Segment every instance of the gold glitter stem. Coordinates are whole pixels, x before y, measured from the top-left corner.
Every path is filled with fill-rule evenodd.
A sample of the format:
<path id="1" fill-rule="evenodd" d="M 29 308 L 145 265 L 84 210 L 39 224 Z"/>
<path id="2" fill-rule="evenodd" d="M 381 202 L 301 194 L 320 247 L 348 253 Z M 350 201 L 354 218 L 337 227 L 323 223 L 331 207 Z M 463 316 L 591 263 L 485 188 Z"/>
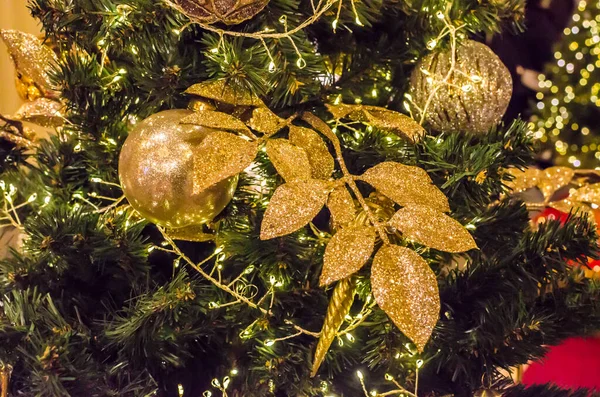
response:
<path id="1" fill-rule="evenodd" d="M 344 181 L 354 193 L 358 201 L 367 215 L 369 220 L 374 227 L 385 245 L 389 245 L 390 243 L 387 235 L 382 225 L 372 213 L 369 207 L 363 197 L 355 182 L 355 176 L 350 173 L 346 165 L 342 155 L 341 144 L 338 138 L 328 125 L 320 119 L 312 114 L 313 113 L 304 112 L 302 116 L 303 120 L 322 133 L 332 142 L 336 154 L 336 158 L 344 175 Z"/>
<path id="2" fill-rule="evenodd" d="M 317 346 L 315 352 L 311 373 L 311 377 L 315 376 L 339 330 L 345 319 L 345 317 L 349 312 L 354 300 L 355 289 L 354 282 L 350 276 L 339 281 L 336 286 L 331 297 Z"/>
<path id="3" fill-rule="evenodd" d="M 163 228 L 157 227 L 165 239 L 173 248 L 177 255 L 183 259 L 189 265 L 193 268 L 205 278 L 217 287 L 242 302 L 246 303 L 249 307 L 260 310 L 264 314 L 271 314 L 267 310 L 258 306 L 253 302 L 248 299 L 217 280 L 204 271 L 200 266 L 218 254 L 215 252 L 198 264 L 195 263 L 182 252 L 175 243 L 165 232 Z"/>

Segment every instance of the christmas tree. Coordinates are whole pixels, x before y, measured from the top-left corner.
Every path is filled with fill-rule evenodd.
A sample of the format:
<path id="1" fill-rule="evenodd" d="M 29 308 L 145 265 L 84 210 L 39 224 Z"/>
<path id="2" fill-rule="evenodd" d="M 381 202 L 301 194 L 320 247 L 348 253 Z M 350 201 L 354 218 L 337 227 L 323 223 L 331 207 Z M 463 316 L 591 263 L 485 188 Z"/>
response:
<path id="1" fill-rule="evenodd" d="M 565 396 L 571 393 L 546 384 L 529 390 L 514 384 L 510 370 L 544 354 L 546 346 L 572 335 L 593 332 L 600 324 L 597 281 L 584 277 L 584 265 L 597 254 L 597 235 L 588 211 L 600 202 L 593 179 L 567 168 L 522 172 L 534 159 L 533 136 L 522 121 L 498 125 L 510 98 L 511 74 L 487 46 L 471 39 L 521 27 L 522 2 L 439 1 L 171 0 L 33 0 L 29 6 L 46 31 L 45 41 L 13 31 L 1 31 L 18 68 L 22 95 L 31 101 L 13 117 L 2 117 L 1 226 L 22 240 L 0 264 L 0 280 L 3 290 L 0 324 L 1 387 L 4 395 L 49 396 L 445 396 L 498 395 Z M 580 187 L 563 207 L 575 208 L 567 219 L 531 226 L 528 211 L 549 205 L 556 191 L 565 186 Z M 526 203 L 516 194 L 537 187 L 545 197 L 544 203 Z"/>
<path id="2" fill-rule="evenodd" d="M 555 60 L 547 66 L 545 73 L 539 76 L 540 91 L 536 94 L 537 100 L 532 118 L 536 136 L 552 154 L 558 164 L 580 167 L 595 168 L 600 158 L 600 132 L 598 128 L 600 84 L 598 80 L 600 45 L 599 25 L 600 19 L 600 8 L 597 2 L 580 1 L 572 17 L 572 24 L 565 29 L 563 38 L 556 46 L 554 54 Z"/>

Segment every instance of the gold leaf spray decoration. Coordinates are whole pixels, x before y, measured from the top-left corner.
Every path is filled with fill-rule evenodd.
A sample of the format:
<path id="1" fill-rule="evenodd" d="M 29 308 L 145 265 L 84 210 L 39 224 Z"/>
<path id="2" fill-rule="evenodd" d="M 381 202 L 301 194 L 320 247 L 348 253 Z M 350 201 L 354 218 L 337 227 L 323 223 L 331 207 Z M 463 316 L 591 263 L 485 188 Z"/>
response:
<path id="1" fill-rule="evenodd" d="M 382 163 L 368 170 L 361 177 L 350 174 L 343 160 L 340 141 L 326 123 L 310 113 L 303 113 L 303 120 L 330 140 L 333 146 L 343 177 L 331 183 L 335 187 L 329 189 L 326 203 L 330 207 L 334 220 L 340 227 L 326 246 L 320 283 L 324 285 L 339 281 L 332 295 L 337 298 L 330 303 L 313 362 L 312 375 L 316 374 L 330 345 L 343 322 L 349 306 L 339 304 L 353 298 L 354 292 L 346 287 L 351 276 L 366 264 L 374 251 L 377 236 L 383 243 L 377 269 L 378 274 L 384 274 L 387 268 L 392 271 L 402 264 L 408 268 L 402 273 L 413 278 L 384 277 L 378 279 L 373 288 L 376 301 L 403 333 L 413 341 L 421 352 L 431 334 L 439 315 L 439 297 L 435 275 L 421 257 L 414 250 L 390 244 L 385 226 L 393 226 L 408 237 L 426 244 L 430 242 L 440 249 L 456 252 L 477 248 L 470 234 L 456 221 L 444 214 L 449 208 L 447 198 L 433 184 L 426 172 L 420 168 L 392 162 Z M 382 224 L 372 213 L 354 180 L 361 180 L 368 183 L 403 207 L 404 213 L 397 214 L 394 224 Z M 284 209 L 278 191 L 291 183 L 286 183 L 277 189 L 264 217 L 262 229 L 270 230 L 279 223 L 281 228 L 297 229 L 300 223 L 290 222 L 288 210 L 297 211 L 297 198 L 286 200 L 295 202 Z M 367 224 L 352 224 L 351 219 L 356 212 L 351 191 L 367 216 Z M 348 106 L 336 113 L 337 107 L 331 106 L 335 114 L 344 117 L 351 116 L 352 112 L 364 112 L 362 108 Z M 312 211 L 319 212 L 315 205 L 317 200 L 305 200 L 305 205 Z M 387 110 L 374 111 L 370 109 L 371 114 L 394 113 Z M 404 216 L 411 219 L 403 223 L 398 220 Z M 313 171 L 313 178 L 305 181 L 312 184 L 316 179 Z M 443 227 L 435 228 L 434 223 L 441 223 Z M 269 237 L 269 233 L 261 234 L 261 238 Z M 303 217 L 303 222 L 308 224 L 308 217 Z M 319 193 L 319 204 L 324 199 Z M 276 211 L 269 211 L 271 206 L 275 206 Z M 401 305 L 404 310 L 393 310 Z M 412 123 L 406 122 L 412 129 Z"/>
<path id="2" fill-rule="evenodd" d="M 188 92 L 227 104 L 252 108 L 252 118 L 245 124 L 263 135 L 258 137 L 227 115 L 210 109 L 201 110 L 183 122 L 214 127 L 217 120 L 226 122 L 220 127 L 232 132 L 217 131 L 207 137 L 196 154 L 198 166 L 194 178 L 194 185 L 198 192 L 242 171 L 252 163 L 260 147 L 265 143 L 267 154 L 285 182 L 275 190 L 264 214 L 260 237 L 265 240 L 290 234 L 307 225 L 320 211 L 324 205 L 330 207 L 337 229 L 326 248 L 320 283 L 326 285 L 336 282 L 313 361 L 312 374 L 316 374 L 352 305 L 354 298 L 353 275 L 369 261 L 379 239 L 383 245 L 375 255 L 372 271 L 372 286 L 375 300 L 380 307 L 421 352 L 430 337 L 439 315 L 440 303 L 436 277 L 423 258 L 409 248 L 391 244 L 387 233 L 402 233 L 404 237 L 448 252 L 461 252 L 477 247 L 470 234 L 457 222 L 443 213 L 450 211 L 447 199 L 422 168 L 386 161 L 369 169 L 361 176 L 351 175 L 343 159 L 340 141 L 328 125 L 312 113 L 303 113 L 301 118 L 313 128 L 292 125 L 294 117 L 284 120 L 275 115 L 257 98 L 245 93 L 239 93 L 222 83 L 203 83 L 190 88 Z M 345 118 L 359 117 L 367 124 L 375 122 L 379 128 L 416 140 L 422 135 L 421 127 L 400 114 L 386 109 L 349 106 L 342 108 L 331 106 L 332 113 Z M 356 180 L 367 182 L 402 208 L 388 221 L 381 221 L 373 212 L 357 186 Z M 330 141 L 343 176 L 337 180 L 331 179 L 335 163 L 320 133 Z M 289 130 L 289 140 L 270 138 L 286 126 Z M 355 198 L 364 215 L 364 221 L 357 223 Z"/>

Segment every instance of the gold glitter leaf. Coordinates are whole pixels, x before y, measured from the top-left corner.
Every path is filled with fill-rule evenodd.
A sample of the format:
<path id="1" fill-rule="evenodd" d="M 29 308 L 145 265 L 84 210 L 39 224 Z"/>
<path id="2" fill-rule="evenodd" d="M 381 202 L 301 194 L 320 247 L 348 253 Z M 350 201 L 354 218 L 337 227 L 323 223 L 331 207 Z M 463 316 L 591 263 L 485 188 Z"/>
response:
<path id="1" fill-rule="evenodd" d="M 265 107 L 261 107 L 253 110 L 251 118 L 248 123 L 249 127 L 253 129 L 262 133 L 269 134 L 274 134 L 285 126 L 285 120 L 279 117 L 267 108 Z"/>
<path id="2" fill-rule="evenodd" d="M 198 22 L 210 24 L 220 22 L 230 25 L 237 24 L 253 17 L 265 8 L 270 0 L 173 0 L 170 4 L 191 19 Z"/>
<path id="3" fill-rule="evenodd" d="M 282 139 L 269 139 L 266 145 L 266 152 L 277 171 L 287 182 L 294 180 L 307 180 L 311 178 L 311 170 L 309 160 L 305 150 L 292 144 L 288 140 Z"/>
<path id="4" fill-rule="evenodd" d="M 414 120 L 411 118 L 398 112 L 393 111 L 384 108 L 372 106 L 363 106 L 363 112 L 367 118 L 368 123 L 379 129 L 391 132 L 403 137 L 413 142 L 423 137 L 426 133 L 425 129 Z"/>
<path id="5" fill-rule="evenodd" d="M 368 260 L 373 252 L 376 236 L 374 228 L 370 226 L 362 225 L 350 225 L 343 228 L 336 233 L 328 243 L 324 254 L 323 267 L 320 279 L 320 285 L 324 286 L 345 278 L 360 270 Z"/>
<path id="6" fill-rule="evenodd" d="M 312 176 L 317 179 L 326 179 L 330 177 L 334 169 L 334 160 L 330 153 L 324 140 L 319 135 L 319 134 L 311 129 L 292 125 L 289 130 L 289 138 L 292 143 L 304 149 L 308 156 L 312 171 Z"/>
<path id="7" fill-rule="evenodd" d="M 340 104 L 338 105 L 326 104 L 326 106 L 329 112 L 333 115 L 334 119 L 338 120 L 344 118 L 354 111 L 356 110 L 357 105 L 353 106 L 353 105 Z"/>
<path id="8" fill-rule="evenodd" d="M 405 165 L 394 162 L 383 162 L 367 170 L 360 178 L 374 187 L 381 193 L 391 199 L 398 204 L 402 206 L 417 205 L 425 205 L 443 212 L 447 212 L 450 210 L 447 198 L 432 182 L 426 171 L 418 167 Z"/>
<path id="9" fill-rule="evenodd" d="M 553 194 L 559 189 L 567 185 L 571 181 L 575 174 L 573 169 L 566 167 L 550 167 L 543 171 L 543 172 L 537 186 L 541 191 L 546 199 L 550 199 Z"/>
<path id="10" fill-rule="evenodd" d="M 327 105 L 328 110 L 333 114 L 335 119 L 348 118 L 352 120 L 364 122 L 382 130 L 391 132 L 404 137 L 413 142 L 424 136 L 426 132 L 423 127 L 411 118 L 398 112 L 393 111 L 382 107 L 361 105 L 350 105 L 342 104 L 340 105 Z"/>
<path id="11" fill-rule="evenodd" d="M 14 117 L 19 120 L 26 121 L 45 127 L 57 127 L 63 125 L 65 120 L 62 114 L 64 107 L 60 102 L 47 98 L 39 98 L 34 101 L 24 103 L 15 114 Z"/>
<path id="12" fill-rule="evenodd" d="M 320 333 L 319 340 L 315 351 L 311 373 L 311 377 L 315 376 L 339 330 L 340 326 L 344 323 L 346 315 L 350 312 L 351 307 L 354 300 L 355 290 L 354 282 L 351 278 L 347 278 L 337 283 L 329 303 L 322 329 Z"/>
<path id="13" fill-rule="evenodd" d="M 185 93 L 215 100 L 224 103 L 242 106 L 250 106 L 265 107 L 264 103 L 256 96 L 248 90 L 246 89 L 235 87 L 226 83 L 224 79 L 215 81 L 204 82 L 193 85 L 186 90 Z"/>
<path id="14" fill-rule="evenodd" d="M 505 171 L 515 178 L 511 181 L 505 184 L 511 189 L 513 193 L 518 193 L 537 186 L 542 175 L 542 171 L 536 168 L 528 168 L 524 170 L 521 170 L 517 168 L 510 168 Z"/>
<path id="15" fill-rule="evenodd" d="M 215 129 L 236 131 L 242 133 L 247 136 L 252 136 L 252 134 L 243 122 L 233 116 L 226 113 L 210 110 L 201 110 L 195 112 L 189 116 L 186 117 L 181 120 L 181 124 L 192 124 L 209 128 Z"/>
<path id="16" fill-rule="evenodd" d="M 600 183 L 594 183 L 596 184 L 587 185 L 582 187 L 578 189 L 570 195 L 569 199 L 573 201 L 582 202 L 598 205 L 600 206 Z"/>
<path id="17" fill-rule="evenodd" d="M 296 231 L 310 222 L 320 211 L 327 199 L 328 194 L 330 190 L 330 184 L 325 181 L 314 179 L 303 181 L 299 180 L 286 183 L 278 187 L 275 191 L 266 210 L 261 226 L 261 232 L 260 236 L 261 240 L 265 240 L 289 234 Z"/>
<path id="18" fill-rule="evenodd" d="M 53 63 L 57 62 L 56 54 L 38 38 L 34 35 L 14 30 L 0 30 L 0 36 L 6 44 L 9 53 L 15 65 L 17 72 L 21 75 L 30 78 L 37 87 L 46 95 L 51 94 L 53 91 L 51 82 L 48 73 L 49 69 Z"/>
<path id="19" fill-rule="evenodd" d="M 225 179 L 238 174 L 248 167 L 252 162 L 256 156 L 258 148 L 256 142 L 250 142 L 234 134 L 218 131 L 216 131 L 207 136 L 200 144 L 194 156 L 194 194 L 198 194 L 213 185 Z"/>
<path id="20" fill-rule="evenodd" d="M 389 222 L 389 225 L 398 229 L 406 237 L 432 248 L 443 251 L 455 253 L 462 252 L 477 248 L 475 241 L 468 231 L 457 221 L 449 216 L 429 207 L 423 206 L 410 206 L 403 208 L 396 212 Z"/>
<path id="21" fill-rule="evenodd" d="M 352 196 L 345 185 L 336 187 L 330 194 L 327 202 L 327 206 L 331 213 L 332 219 L 335 227 L 343 226 L 353 221 L 356 216 L 356 210 Z"/>
<path id="22" fill-rule="evenodd" d="M 407 248 L 394 245 L 388 245 L 381 248 L 374 257 L 371 273 L 371 281 L 373 294 L 377 303 L 383 311 L 385 311 L 394 323 L 406 336 L 414 342 L 419 352 L 422 352 L 432 333 L 434 327 L 439 317 L 440 307 L 440 300 L 438 286 L 435 274 L 430 268 L 425 260 L 415 252 Z"/>

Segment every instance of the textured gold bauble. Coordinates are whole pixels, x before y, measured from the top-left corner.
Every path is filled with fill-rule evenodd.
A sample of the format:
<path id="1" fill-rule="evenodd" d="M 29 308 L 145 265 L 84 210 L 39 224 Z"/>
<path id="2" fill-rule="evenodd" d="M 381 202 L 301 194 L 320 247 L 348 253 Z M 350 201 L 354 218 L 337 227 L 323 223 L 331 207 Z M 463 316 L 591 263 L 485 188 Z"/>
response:
<path id="1" fill-rule="evenodd" d="M 194 172 L 203 167 L 194 167 L 194 162 L 203 160 L 194 158 L 195 148 L 209 135 L 216 130 L 189 124 L 179 124 L 181 119 L 194 113 L 188 110 L 166 110 L 153 115 L 142 121 L 131 131 L 122 148 L 119 163 L 119 177 L 126 197 L 131 205 L 147 219 L 157 224 L 173 228 L 202 224 L 210 221 L 225 208 L 233 196 L 237 183 L 237 177 L 226 179 L 197 194 L 193 193 Z"/>
<path id="2" fill-rule="evenodd" d="M 478 133 L 485 133 L 499 122 L 507 109 L 512 93 L 512 79 L 509 71 L 497 56 L 484 44 L 469 40 L 456 49 L 455 68 L 449 79 L 445 80 L 452 66 L 452 52 L 448 50 L 428 55 L 417 64 L 411 76 L 410 89 L 412 101 L 418 108 L 413 110 L 420 117 L 425 109 L 425 120 L 429 126 L 438 131 Z"/>
<path id="3" fill-rule="evenodd" d="M 173 0 L 175 7 L 191 19 L 203 23 L 212 24 L 210 23 L 220 22 L 231 25 L 240 23 L 253 17 L 265 8 L 270 0 Z"/>
<path id="4" fill-rule="evenodd" d="M 503 394 L 496 390 L 490 389 L 480 389 L 474 393 L 474 397 L 498 397 L 503 396 L 501 395 Z"/>

